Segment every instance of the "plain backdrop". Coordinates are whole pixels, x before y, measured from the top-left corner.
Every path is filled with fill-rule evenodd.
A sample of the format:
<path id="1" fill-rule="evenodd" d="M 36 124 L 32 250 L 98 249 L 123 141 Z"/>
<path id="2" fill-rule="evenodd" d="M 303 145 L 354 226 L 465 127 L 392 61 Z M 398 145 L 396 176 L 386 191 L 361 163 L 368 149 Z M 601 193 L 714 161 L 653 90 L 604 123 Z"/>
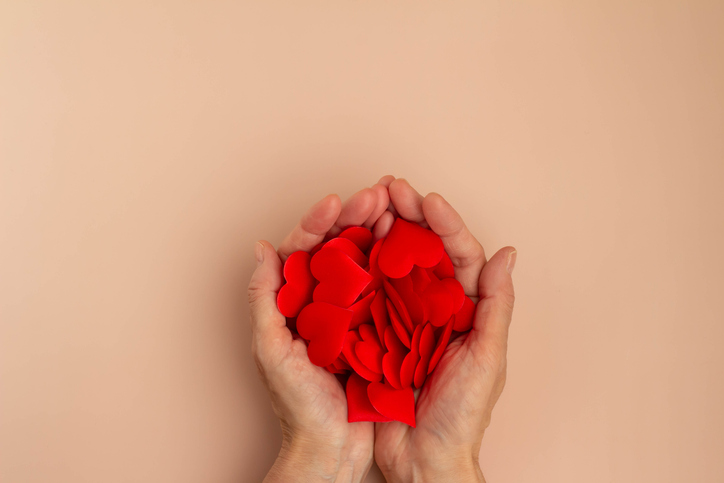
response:
<path id="1" fill-rule="evenodd" d="M 259 482 L 275 458 L 282 436 L 251 357 L 246 286 L 254 264 L 253 243 L 262 237 L 277 245 L 311 203 L 333 191 L 344 197 L 388 174 L 406 178 L 423 193 L 438 191 L 454 204 L 490 254 L 509 243 L 519 250 L 515 279 L 517 302 L 510 339 L 508 385 L 496 408 L 480 456 L 489 483 L 724 482 L 724 254 L 724 3 L 717 1 L 505 1 L 447 2 L 309 1 L 25 2 L 9 0 L 0 3 L 0 479 L 1 483 Z M 384 481 L 375 467 L 367 482 Z"/>

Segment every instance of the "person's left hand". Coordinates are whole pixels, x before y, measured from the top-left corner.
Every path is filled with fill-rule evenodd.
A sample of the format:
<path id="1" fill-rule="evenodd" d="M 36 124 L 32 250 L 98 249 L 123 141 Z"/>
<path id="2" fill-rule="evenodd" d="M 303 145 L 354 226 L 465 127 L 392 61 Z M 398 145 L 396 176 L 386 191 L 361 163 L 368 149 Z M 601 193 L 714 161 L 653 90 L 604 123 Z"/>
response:
<path id="1" fill-rule="evenodd" d="M 362 225 L 376 232 L 389 230 L 394 217 L 387 210 L 390 201 L 386 185 L 377 184 L 354 194 L 343 205 L 337 195 L 329 195 L 313 206 L 275 251 L 269 242 L 261 241 L 256 244 L 257 268 L 250 281 L 248 293 L 251 315 L 252 349 L 260 374 L 270 393 L 274 410 L 280 421 L 283 434 L 282 450 L 265 481 L 332 481 L 361 482 L 371 467 L 373 455 L 374 429 L 372 422 L 347 423 L 347 403 L 344 389 L 332 373 L 309 362 L 304 341 L 294 337 L 287 327 L 285 318 L 277 309 L 277 294 L 282 284 L 282 262 L 292 253 L 299 250 L 309 251 L 327 236 L 336 236 L 344 227 Z"/>

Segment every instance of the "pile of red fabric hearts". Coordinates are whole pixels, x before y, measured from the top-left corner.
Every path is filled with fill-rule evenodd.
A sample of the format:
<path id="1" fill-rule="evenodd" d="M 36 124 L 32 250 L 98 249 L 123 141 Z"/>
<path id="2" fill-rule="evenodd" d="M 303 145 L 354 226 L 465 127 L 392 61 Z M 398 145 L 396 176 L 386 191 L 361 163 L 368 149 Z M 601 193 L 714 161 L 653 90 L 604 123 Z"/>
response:
<path id="1" fill-rule="evenodd" d="M 453 334 L 471 329 L 476 304 L 465 294 L 462 286 L 454 277 L 454 268 L 439 236 L 430 230 L 398 218 L 394 223 L 387 237 L 373 244 L 372 232 L 363 227 L 348 228 L 338 236 L 316 246 L 310 253 L 299 251 L 291 254 L 284 264 L 285 283 L 279 292 L 277 302 L 280 311 L 287 319 L 288 326 L 308 342 L 308 356 L 311 362 L 347 379 L 345 384 L 348 407 L 348 420 L 385 422 L 394 420 L 415 426 L 415 404 L 413 388 L 419 388 L 434 370 Z"/>

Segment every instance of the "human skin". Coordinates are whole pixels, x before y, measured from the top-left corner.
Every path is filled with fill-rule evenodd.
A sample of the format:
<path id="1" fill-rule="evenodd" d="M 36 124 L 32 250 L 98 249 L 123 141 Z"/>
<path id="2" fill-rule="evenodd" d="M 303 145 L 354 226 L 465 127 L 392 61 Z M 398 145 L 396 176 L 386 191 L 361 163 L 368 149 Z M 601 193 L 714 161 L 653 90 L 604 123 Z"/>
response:
<path id="1" fill-rule="evenodd" d="M 502 248 L 487 262 L 483 248 L 469 231 L 458 214 L 439 194 L 431 193 L 422 198 L 405 180 L 384 176 L 374 187 L 356 193 L 342 205 L 338 197 L 330 195 L 313 206 L 275 252 L 269 242 L 261 241 L 256 246 L 258 265 L 249 285 L 252 331 L 252 351 L 282 427 L 283 441 L 279 455 L 265 481 L 353 482 L 362 481 L 369 470 L 373 456 L 389 482 L 426 481 L 484 481 L 478 458 L 482 438 L 505 382 L 507 339 L 514 299 L 511 275 L 517 257 L 513 247 Z M 276 295 L 282 284 L 281 263 L 295 250 L 308 251 L 328 234 L 334 237 L 345 226 L 362 225 L 372 229 L 376 239 L 386 236 L 396 216 L 428 226 L 440 236 L 455 267 L 455 275 L 473 301 L 479 301 L 472 330 L 451 342 L 434 372 L 419 392 L 416 408 L 416 429 L 399 422 L 374 424 L 367 422 L 348 423 L 345 393 L 333 374 L 308 362 L 305 342 L 292 336 L 276 306 Z"/>

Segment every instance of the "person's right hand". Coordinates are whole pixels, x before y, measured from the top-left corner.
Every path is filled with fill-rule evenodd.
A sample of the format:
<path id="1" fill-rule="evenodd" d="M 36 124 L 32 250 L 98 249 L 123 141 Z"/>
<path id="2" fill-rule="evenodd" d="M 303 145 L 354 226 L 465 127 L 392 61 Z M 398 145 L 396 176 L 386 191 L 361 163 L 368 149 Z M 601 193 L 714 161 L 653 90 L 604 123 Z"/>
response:
<path id="1" fill-rule="evenodd" d="M 484 481 L 478 458 L 483 435 L 490 422 L 491 412 L 505 385 L 507 341 L 514 301 L 514 293 L 511 275 L 516 259 L 516 250 L 511 247 L 502 248 L 487 262 L 483 248 L 470 232 L 456 211 L 439 194 L 431 193 L 423 198 L 402 178 L 389 183 L 390 198 L 396 212 L 406 220 L 427 225 L 441 237 L 455 268 L 455 277 L 474 301 L 479 298 L 472 331 L 450 343 L 435 370 L 424 384 L 417 399 L 415 428 L 399 422 L 376 423 L 375 459 L 389 483 L 418 481 L 451 482 Z"/>

